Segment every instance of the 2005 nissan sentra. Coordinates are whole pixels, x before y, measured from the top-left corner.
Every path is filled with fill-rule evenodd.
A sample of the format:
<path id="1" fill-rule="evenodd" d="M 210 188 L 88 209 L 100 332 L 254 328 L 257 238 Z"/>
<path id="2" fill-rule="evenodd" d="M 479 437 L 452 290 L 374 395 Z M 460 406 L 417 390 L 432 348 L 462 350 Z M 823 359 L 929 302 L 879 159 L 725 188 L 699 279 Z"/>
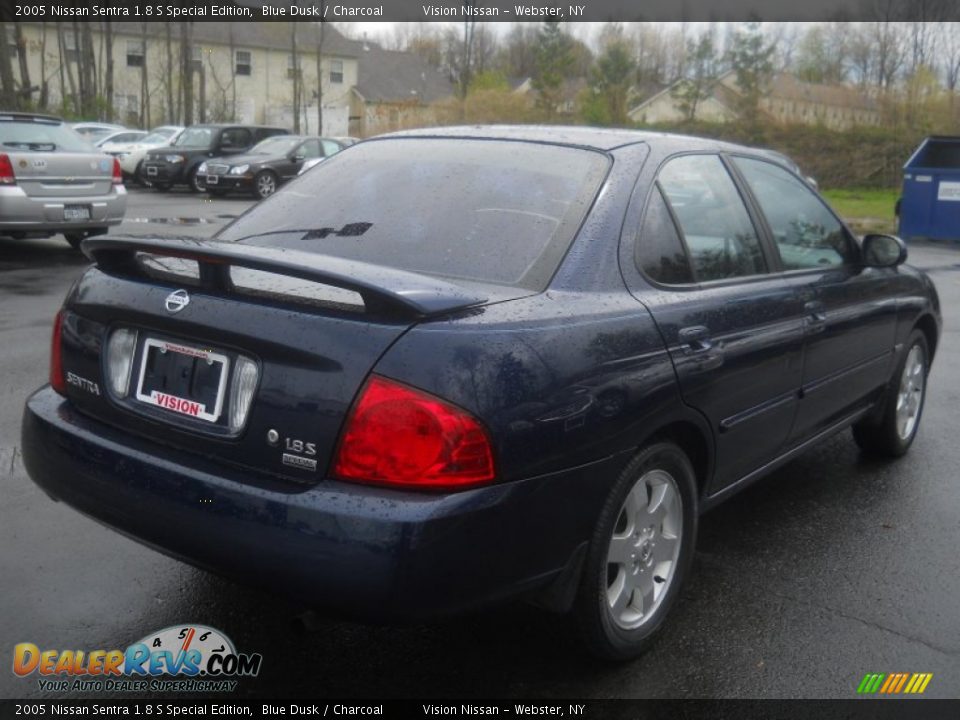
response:
<path id="1" fill-rule="evenodd" d="M 906 247 L 890 235 L 857 239 L 803 180 L 759 151 L 696 138 L 582 128 L 471 127 L 411 132 L 365 141 L 343 151 L 240 217 L 211 241 L 92 238 L 83 247 L 94 263 L 71 291 L 54 324 L 50 384 L 29 398 L 23 424 L 23 455 L 31 477 L 51 495 L 129 536 L 196 565 L 267 586 L 360 618 L 386 620 L 434 617 L 520 596 L 575 617 L 589 650 L 622 659 L 639 654 L 665 619 L 691 566 L 699 514 L 826 437 L 850 427 L 863 451 L 893 457 L 905 454 L 919 431 L 927 375 L 942 327 L 937 294 L 926 275 L 904 264 Z"/>

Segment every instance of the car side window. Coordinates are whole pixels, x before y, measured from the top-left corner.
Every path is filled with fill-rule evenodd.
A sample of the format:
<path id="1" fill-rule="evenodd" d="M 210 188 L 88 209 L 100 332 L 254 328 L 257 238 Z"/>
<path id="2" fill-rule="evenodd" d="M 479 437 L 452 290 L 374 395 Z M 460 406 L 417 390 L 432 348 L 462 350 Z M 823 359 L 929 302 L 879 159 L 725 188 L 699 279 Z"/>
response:
<path id="1" fill-rule="evenodd" d="M 733 160 L 752 191 L 766 218 L 779 251 L 784 269 L 802 269 L 835 266 L 855 261 L 856 252 L 851 240 L 843 226 L 818 197 L 800 180 L 786 170 L 774 164 L 759 160 L 738 157 Z"/>
<path id="2" fill-rule="evenodd" d="M 322 157 L 319 140 L 307 140 L 298 147 L 296 154 L 306 159 L 310 159 Z"/>
<path id="3" fill-rule="evenodd" d="M 334 155 L 342 149 L 340 145 L 332 141 L 328 140 L 323 140 L 324 156 L 328 157 Z"/>
<path id="4" fill-rule="evenodd" d="M 220 144 L 222 149 L 242 149 L 247 147 L 251 144 L 250 133 L 246 128 L 227 128 L 222 132 Z"/>
<path id="5" fill-rule="evenodd" d="M 695 281 L 700 282 L 761 274 L 767 270 L 760 241 L 740 194 L 719 156 L 713 155 L 688 155 L 670 160 L 661 170 L 658 180 L 665 197 L 678 221 L 692 266 Z"/>
<path id="6" fill-rule="evenodd" d="M 685 248 L 658 185 L 656 186 L 648 201 L 638 241 L 635 246 L 635 261 L 639 269 L 654 281 L 666 284 L 688 284 L 694 282 L 693 275 Z"/>

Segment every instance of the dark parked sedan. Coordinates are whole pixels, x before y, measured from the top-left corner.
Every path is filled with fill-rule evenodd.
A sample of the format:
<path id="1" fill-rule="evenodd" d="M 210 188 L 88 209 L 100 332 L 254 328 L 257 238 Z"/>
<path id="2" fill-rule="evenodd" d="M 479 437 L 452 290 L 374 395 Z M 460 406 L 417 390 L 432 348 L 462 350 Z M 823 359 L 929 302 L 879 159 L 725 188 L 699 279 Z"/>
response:
<path id="1" fill-rule="evenodd" d="M 662 624 L 691 566 L 699 514 L 826 437 L 850 427 L 862 451 L 893 458 L 907 452 L 919 429 L 927 375 L 942 327 L 937 294 L 926 275 L 904 264 L 906 249 L 897 238 L 877 235 L 859 241 L 802 179 L 756 150 L 696 138 L 582 128 L 472 128 L 411 132 L 369 140 L 325 162 L 238 218 L 211 242 L 140 238 L 86 240 L 83 249 L 95 263 L 72 290 L 54 324 L 50 384 L 29 398 L 23 424 L 23 457 L 31 477 L 52 496 L 164 553 L 361 618 L 387 620 L 433 617 L 520 597 L 575 616 L 588 649 L 604 657 L 623 658 L 638 654 Z"/>
<path id="2" fill-rule="evenodd" d="M 267 138 L 290 134 L 283 128 L 245 125 L 209 124 L 191 126 L 182 131 L 169 145 L 148 151 L 141 167 L 142 179 L 157 190 L 165 191 L 176 185 L 187 185 L 195 192 L 201 192 L 205 189 L 203 174 L 198 171 L 203 163 L 213 157 L 235 156 L 247 152 L 255 145 Z"/>
<path id="3" fill-rule="evenodd" d="M 339 152 L 344 146 L 337 141 L 326 138 L 288 135 L 269 138 L 254 146 L 247 154 L 210 159 L 199 166 L 198 173 L 210 195 L 222 195 L 232 191 L 244 191 L 259 199 L 265 198 L 273 194 L 279 186 L 297 176 L 305 162 L 311 160 L 322 160 Z"/>

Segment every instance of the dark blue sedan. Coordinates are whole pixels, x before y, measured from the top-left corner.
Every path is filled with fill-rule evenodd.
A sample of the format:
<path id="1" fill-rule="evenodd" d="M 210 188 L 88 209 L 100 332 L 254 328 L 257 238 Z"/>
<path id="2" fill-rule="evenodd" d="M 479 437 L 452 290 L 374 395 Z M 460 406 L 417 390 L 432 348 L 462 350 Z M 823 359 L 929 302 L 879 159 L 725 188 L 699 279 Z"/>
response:
<path id="1" fill-rule="evenodd" d="M 54 327 L 50 384 L 29 398 L 23 420 L 23 453 L 29 474 L 49 495 L 162 552 L 363 619 L 385 621 L 435 617 L 522 596 L 554 611 L 574 613 L 588 649 L 601 656 L 626 659 L 643 650 L 676 600 L 694 555 L 698 515 L 821 440 L 848 427 L 863 451 L 892 458 L 907 452 L 919 429 L 927 377 L 942 326 L 937 294 L 926 275 L 904 264 L 907 249 L 895 236 L 856 237 L 803 179 L 757 150 L 690 137 L 584 128 L 467 127 L 403 133 L 358 143 L 293 182 L 205 242 L 178 239 L 90 238 L 83 249 L 94 263 L 68 295 Z"/>

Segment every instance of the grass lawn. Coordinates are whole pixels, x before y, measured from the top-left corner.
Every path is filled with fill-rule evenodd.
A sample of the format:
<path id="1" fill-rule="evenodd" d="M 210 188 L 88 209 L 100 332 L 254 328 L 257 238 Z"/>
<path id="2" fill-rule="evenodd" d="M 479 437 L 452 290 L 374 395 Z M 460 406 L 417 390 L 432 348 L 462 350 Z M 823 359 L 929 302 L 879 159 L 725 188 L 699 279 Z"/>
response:
<path id="1" fill-rule="evenodd" d="M 874 232 L 895 232 L 897 224 L 894 212 L 895 203 L 900 193 L 899 189 L 839 189 L 837 190 L 825 190 L 821 193 L 833 207 L 852 227 L 857 233 Z"/>

